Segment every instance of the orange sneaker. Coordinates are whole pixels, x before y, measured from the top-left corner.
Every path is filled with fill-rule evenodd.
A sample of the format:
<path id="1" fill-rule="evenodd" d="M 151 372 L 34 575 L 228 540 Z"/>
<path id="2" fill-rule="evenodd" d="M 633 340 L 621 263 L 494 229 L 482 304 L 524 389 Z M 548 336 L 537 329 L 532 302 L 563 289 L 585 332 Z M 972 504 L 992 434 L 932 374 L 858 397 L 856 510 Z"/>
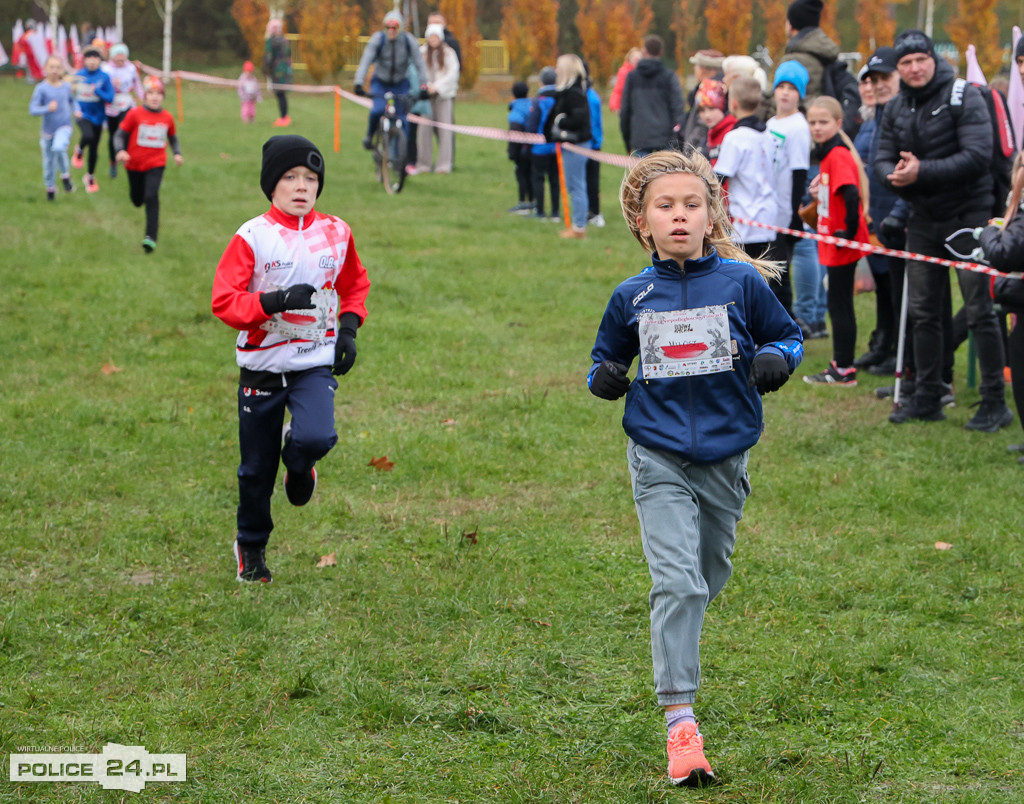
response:
<path id="1" fill-rule="evenodd" d="M 697 731 L 697 723 L 685 721 L 676 726 L 670 733 L 668 738 L 667 749 L 669 759 L 668 774 L 672 783 L 678 786 L 702 786 L 710 784 L 714 779 L 714 774 L 703 752 L 703 738 Z"/>
<path id="2" fill-rule="evenodd" d="M 84 167 L 84 162 L 82 150 L 80 146 L 76 146 L 71 161 L 72 168 L 81 169 Z"/>
<path id="3" fill-rule="evenodd" d="M 273 124 L 273 126 L 278 127 L 286 127 L 291 125 L 291 120 L 290 116 L 285 116 L 277 119 Z"/>

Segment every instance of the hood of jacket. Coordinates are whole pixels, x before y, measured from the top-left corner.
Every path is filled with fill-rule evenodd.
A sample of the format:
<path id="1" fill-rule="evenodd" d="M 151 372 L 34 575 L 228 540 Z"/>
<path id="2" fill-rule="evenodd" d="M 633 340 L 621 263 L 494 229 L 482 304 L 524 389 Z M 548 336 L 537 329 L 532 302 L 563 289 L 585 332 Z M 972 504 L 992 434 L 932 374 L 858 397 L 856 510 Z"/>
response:
<path id="1" fill-rule="evenodd" d="M 933 57 L 936 64 L 935 72 L 931 80 L 922 87 L 914 88 L 909 86 L 900 79 L 900 92 L 918 102 L 931 97 L 939 91 L 955 78 L 956 74 L 953 68 L 945 58 Z"/>
<path id="2" fill-rule="evenodd" d="M 652 58 L 640 59 L 635 68 L 638 74 L 648 78 L 658 75 L 666 69 L 660 59 Z"/>
<path id="3" fill-rule="evenodd" d="M 785 47 L 785 53 L 805 53 L 814 56 L 824 63 L 834 62 L 839 57 L 840 47 L 828 37 L 820 27 L 815 27 L 802 30 L 792 37 Z"/>

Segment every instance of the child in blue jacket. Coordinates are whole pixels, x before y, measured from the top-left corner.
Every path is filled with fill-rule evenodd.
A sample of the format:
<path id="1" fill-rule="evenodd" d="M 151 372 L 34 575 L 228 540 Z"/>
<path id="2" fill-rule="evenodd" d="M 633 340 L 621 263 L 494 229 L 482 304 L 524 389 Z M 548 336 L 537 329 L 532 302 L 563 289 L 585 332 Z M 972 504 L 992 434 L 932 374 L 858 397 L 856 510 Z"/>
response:
<path id="1" fill-rule="evenodd" d="M 75 149 L 72 166 L 78 169 L 86 165 L 83 161 L 83 152 L 87 160 L 87 171 L 83 179 L 87 192 L 94 193 L 99 189 L 94 177 L 98 154 L 98 146 L 106 118 L 106 104 L 114 101 L 114 89 L 109 75 L 101 70 L 102 58 L 101 51 L 95 46 L 88 46 L 83 53 L 83 68 L 76 73 L 73 82 L 75 97 L 75 114 L 81 133 L 80 143 Z"/>
<path id="2" fill-rule="evenodd" d="M 734 242 L 720 183 L 705 156 L 662 150 L 647 156 L 630 169 L 620 188 L 620 203 L 630 230 L 652 258 L 652 266 L 619 284 L 607 305 L 594 346 L 588 384 L 593 395 L 612 400 L 627 396 L 622 424 L 628 437 L 628 460 L 644 550 L 652 580 L 650 615 L 655 685 L 659 703 L 665 708 L 668 733 L 669 778 L 677 785 L 702 785 L 714 779 L 693 710 L 700 677 L 699 644 L 705 609 L 729 579 L 735 533 L 750 486 L 747 474 L 748 452 L 763 432 L 762 394 L 780 389 L 803 358 L 801 331 L 770 289 L 767 279 L 778 277 L 778 265 L 749 257 Z M 637 359 L 637 378 L 631 383 L 626 370 Z"/>
<path id="3" fill-rule="evenodd" d="M 508 147 L 508 157 L 513 162 L 518 191 L 518 203 L 507 211 L 511 213 L 525 215 L 534 212 L 534 200 L 531 173 L 532 165 L 530 144 L 510 141 Z M 512 85 L 513 100 L 509 104 L 508 122 L 510 131 L 525 132 L 532 102 L 528 97 L 529 88 L 526 82 L 520 81 Z"/>

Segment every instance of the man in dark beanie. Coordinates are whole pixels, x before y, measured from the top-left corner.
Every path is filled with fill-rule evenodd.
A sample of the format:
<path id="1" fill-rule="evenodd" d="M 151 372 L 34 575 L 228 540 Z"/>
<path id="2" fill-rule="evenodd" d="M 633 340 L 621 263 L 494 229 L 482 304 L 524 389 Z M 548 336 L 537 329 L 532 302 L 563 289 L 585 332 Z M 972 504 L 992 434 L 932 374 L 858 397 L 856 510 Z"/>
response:
<path id="1" fill-rule="evenodd" d="M 878 147 L 873 169 L 885 186 L 906 201 L 910 208 L 907 224 L 906 250 L 928 256 L 949 258 L 946 240 L 958 230 L 986 226 L 994 206 L 993 181 L 990 169 L 993 145 L 992 126 L 985 101 L 978 88 L 957 77 L 949 63 L 936 57 L 931 39 L 920 30 L 908 30 L 897 36 L 893 48 L 901 91 L 886 106 L 879 125 Z M 907 261 L 908 311 L 912 330 L 916 380 L 913 395 L 889 417 L 894 424 L 912 420 L 937 421 L 945 419 L 941 399 L 945 392 L 943 370 L 953 349 L 951 292 L 948 269 L 913 258 Z M 1013 415 L 1006 405 L 1003 372 L 1005 362 L 1002 334 L 992 303 L 987 276 L 978 272 L 956 271 L 969 327 L 974 334 L 981 371 L 981 404 L 975 416 L 964 427 L 983 432 L 995 432 L 1011 423 Z"/>
<path id="2" fill-rule="evenodd" d="M 1014 55 L 1016 66 L 1023 80 L 1024 78 L 1024 36 L 1021 36 L 1018 40 Z"/>
<path id="3" fill-rule="evenodd" d="M 274 525 L 271 515 L 271 498 L 281 462 L 285 467 L 284 490 L 289 502 L 297 507 L 309 503 L 318 482 L 315 464 L 337 444 L 333 408 L 338 382 L 332 375 L 347 374 L 356 359 L 355 335 L 366 314 L 365 300 L 370 284 L 355 249 L 351 229 L 342 219 L 313 210 L 324 183 L 324 159 L 318 148 L 306 138 L 292 135 L 271 137 L 263 146 L 260 186 L 272 205 L 269 211 L 241 225 L 218 262 L 212 290 L 212 311 L 238 333 L 235 358 L 240 370 L 238 397 L 240 463 L 237 474 L 239 494 L 234 545 L 238 581 L 267 583 L 273 579 L 265 560 L 265 549 Z M 291 411 L 291 421 L 284 423 L 286 411 Z"/>
<path id="4" fill-rule="evenodd" d="M 839 60 L 840 48 L 820 27 L 823 4 L 822 0 L 795 0 L 788 6 L 785 25 L 788 39 L 784 54 L 779 61 L 797 60 L 807 69 L 809 77 L 805 97 L 807 103 L 820 95 L 828 95 L 838 99 L 843 109 L 843 129 L 851 139 L 855 136 L 860 123 L 859 116 L 860 97 L 856 78 L 848 71 L 846 63 Z"/>

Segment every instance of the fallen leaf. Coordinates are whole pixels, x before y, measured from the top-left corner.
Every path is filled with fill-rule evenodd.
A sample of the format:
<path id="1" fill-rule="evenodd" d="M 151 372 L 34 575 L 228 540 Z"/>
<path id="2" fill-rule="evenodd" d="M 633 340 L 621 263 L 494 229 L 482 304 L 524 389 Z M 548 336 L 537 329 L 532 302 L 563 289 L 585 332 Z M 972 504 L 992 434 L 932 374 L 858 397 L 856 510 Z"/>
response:
<path id="1" fill-rule="evenodd" d="M 146 570 L 134 574 L 130 576 L 130 582 L 134 585 L 153 585 L 155 578 L 155 573 L 151 570 Z"/>
<path id="2" fill-rule="evenodd" d="M 478 543 L 478 531 L 468 532 L 462 531 L 462 539 L 469 542 L 474 545 Z"/>
<path id="3" fill-rule="evenodd" d="M 329 554 L 322 556 L 318 562 L 316 567 L 320 568 L 332 566 L 337 566 L 336 551 Z"/>
<path id="4" fill-rule="evenodd" d="M 228 160 L 231 159 L 231 155 L 227 153 L 221 152 L 220 154 L 220 158 Z"/>
<path id="5" fill-rule="evenodd" d="M 378 458 L 372 458 L 368 465 L 371 466 L 380 471 L 390 471 L 394 468 L 394 463 L 390 461 L 386 455 Z"/>
<path id="6" fill-rule="evenodd" d="M 542 627 L 551 627 L 551 623 L 549 622 L 539 620 L 535 620 L 534 623 L 535 624 Z"/>
<path id="7" fill-rule="evenodd" d="M 123 370 L 110 363 L 107 363 L 102 366 L 101 371 L 104 375 L 109 375 L 120 372 Z"/>
<path id="8" fill-rule="evenodd" d="M 952 544 L 945 542 L 939 541 L 934 544 L 935 549 L 944 551 L 949 550 L 954 546 Z"/>
<path id="9" fill-rule="evenodd" d="M 442 426 L 449 426 L 447 427 L 453 426 L 457 424 L 456 420 L 452 418 L 445 418 L 441 423 Z"/>

